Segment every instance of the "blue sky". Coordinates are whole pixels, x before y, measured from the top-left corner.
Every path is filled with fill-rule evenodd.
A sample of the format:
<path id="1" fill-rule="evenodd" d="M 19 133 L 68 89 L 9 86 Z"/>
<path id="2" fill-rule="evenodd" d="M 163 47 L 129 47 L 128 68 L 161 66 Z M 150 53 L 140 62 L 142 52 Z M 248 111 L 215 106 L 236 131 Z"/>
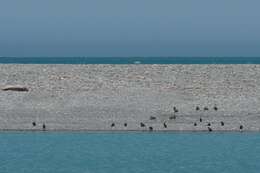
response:
<path id="1" fill-rule="evenodd" d="M 0 56 L 260 56 L 260 0 L 0 0 Z"/>

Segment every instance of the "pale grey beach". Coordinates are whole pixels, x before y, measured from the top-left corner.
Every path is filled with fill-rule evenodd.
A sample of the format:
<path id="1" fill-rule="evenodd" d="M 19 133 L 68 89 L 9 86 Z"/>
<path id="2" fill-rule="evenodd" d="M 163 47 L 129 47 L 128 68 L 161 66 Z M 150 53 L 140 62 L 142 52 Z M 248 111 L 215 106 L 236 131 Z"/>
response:
<path id="1" fill-rule="evenodd" d="M 208 65 L 180 65 L 172 64 L 164 65 L 160 64 L 148 65 L 139 64 L 117 65 L 70 65 L 54 64 L 50 65 L 0 64 L 0 81 L 1 85 L 0 104 L 1 113 L 0 118 L 0 130 L 25 130 L 90 131 L 184 131 L 232 131 L 260 131 L 260 110 L 259 106 L 260 92 L 260 66 L 251 64 L 229 65 L 212 64 Z M 26 91 L 5 90 L 6 87 L 25 87 Z M 44 123 L 46 128 L 41 127 Z"/>

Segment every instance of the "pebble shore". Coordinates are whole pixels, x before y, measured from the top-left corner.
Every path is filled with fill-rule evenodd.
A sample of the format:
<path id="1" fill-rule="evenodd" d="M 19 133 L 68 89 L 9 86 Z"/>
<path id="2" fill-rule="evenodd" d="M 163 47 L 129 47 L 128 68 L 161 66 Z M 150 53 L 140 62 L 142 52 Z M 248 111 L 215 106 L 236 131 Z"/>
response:
<path id="1" fill-rule="evenodd" d="M 245 64 L 241 65 L 146 65 L 139 64 L 135 65 L 59 65 L 55 64 L 47 65 L 0 64 L 0 130 L 23 130 L 92 131 L 211 131 L 247 131 L 260 131 L 260 65 Z M 18 91 L 10 90 L 6 86 L 23 86 L 23 90 Z"/>

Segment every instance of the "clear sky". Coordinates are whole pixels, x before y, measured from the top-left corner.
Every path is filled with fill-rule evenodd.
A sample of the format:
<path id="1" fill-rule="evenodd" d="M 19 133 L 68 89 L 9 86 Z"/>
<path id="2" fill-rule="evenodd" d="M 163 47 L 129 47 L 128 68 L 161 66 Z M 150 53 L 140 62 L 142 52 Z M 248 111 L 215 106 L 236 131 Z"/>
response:
<path id="1" fill-rule="evenodd" d="M 0 56 L 260 56 L 260 0 L 0 0 Z"/>

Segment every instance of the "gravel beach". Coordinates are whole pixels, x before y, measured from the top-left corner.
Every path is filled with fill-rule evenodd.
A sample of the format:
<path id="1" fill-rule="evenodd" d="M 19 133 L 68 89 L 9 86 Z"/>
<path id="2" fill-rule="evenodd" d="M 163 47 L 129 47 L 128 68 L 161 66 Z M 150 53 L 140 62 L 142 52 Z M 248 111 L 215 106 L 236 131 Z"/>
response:
<path id="1" fill-rule="evenodd" d="M 171 65 L 76 65 L 60 65 L 54 64 L 46 65 L 0 64 L 0 130 L 53 130 L 114 131 L 151 131 L 211 131 L 260 131 L 260 65 Z M 21 86 L 29 89 L 24 91 L 4 90 L 8 86 Z M 42 128 L 45 123 L 45 129 Z"/>

